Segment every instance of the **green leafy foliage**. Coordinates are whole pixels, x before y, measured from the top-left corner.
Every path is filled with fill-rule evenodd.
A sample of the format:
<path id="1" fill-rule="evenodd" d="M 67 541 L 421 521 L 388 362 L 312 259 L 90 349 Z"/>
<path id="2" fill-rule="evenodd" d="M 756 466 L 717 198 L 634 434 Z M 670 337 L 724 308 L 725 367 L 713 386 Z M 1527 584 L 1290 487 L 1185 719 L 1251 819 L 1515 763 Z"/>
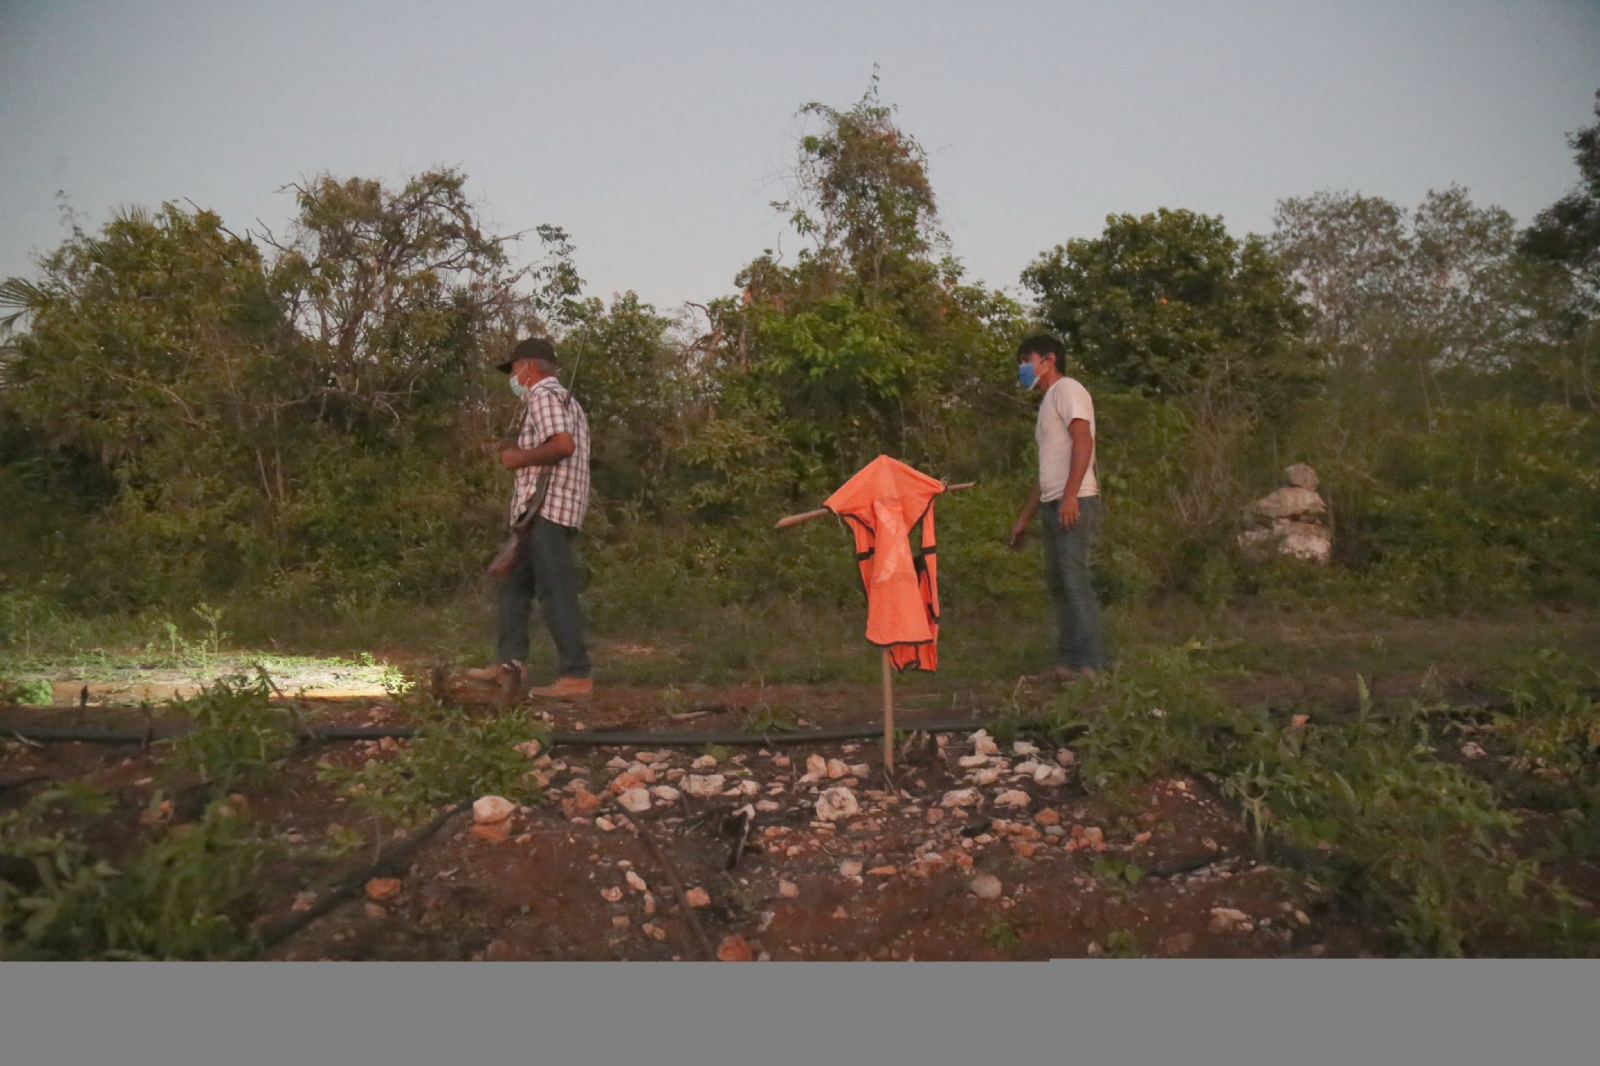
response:
<path id="1" fill-rule="evenodd" d="M 1021 939 L 1014 924 L 999 913 L 993 913 L 990 917 L 983 931 L 984 939 L 993 950 L 1004 952 L 1021 945 Z"/>
<path id="2" fill-rule="evenodd" d="M 1525 656 L 1503 686 L 1512 703 L 1512 711 L 1495 716 L 1489 736 L 1510 749 L 1513 770 L 1528 773 L 1562 788 L 1573 800 L 1575 806 L 1589 822 L 1600 822 L 1600 669 L 1544 647 Z"/>
<path id="3" fill-rule="evenodd" d="M 171 741 L 174 757 L 169 765 L 176 771 L 193 771 L 225 793 L 260 776 L 273 760 L 284 757 L 293 747 L 295 739 L 292 720 L 286 711 L 273 705 L 270 682 L 263 671 L 253 681 L 242 676 L 222 678 L 190 698 L 172 701 L 172 706 L 189 714 L 195 725 Z"/>
<path id="4" fill-rule="evenodd" d="M 1112 856 L 1102 855 L 1096 857 L 1091 866 L 1091 874 L 1100 879 L 1113 882 L 1124 882 L 1129 885 L 1137 884 L 1144 877 L 1144 871 L 1134 863 Z"/>
<path id="5" fill-rule="evenodd" d="M 52 701 L 53 691 L 49 682 L 39 679 L 13 679 L 0 672 L 0 705 L 9 704 L 22 704 L 47 705 Z"/>
<path id="6" fill-rule="evenodd" d="M 468 802 L 487 794 L 499 795 L 518 803 L 535 804 L 543 800 L 542 790 L 528 777 L 533 765 L 516 747 L 536 738 L 548 747 L 548 733 L 536 719 L 519 709 L 484 718 L 471 718 L 458 709 L 416 699 L 409 708 L 418 721 L 419 736 L 401 743 L 395 755 L 383 759 L 369 758 L 356 767 L 325 759 L 319 763 L 319 778 L 338 787 L 341 793 L 369 812 L 403 825 L 415 824 L 448 803 Z"/>
<path id="7" fill-rule="evenodd" d="M 746 715 L 741 727 L 746 732 L 765 734 L 777 732 L 793 732 L 799 728 L 792 713 L 784 709 L 762 706 Z"/>
<path id="8" fill-rule="evenodd" d="M 1121 929 L 1114 929 L 1107 934 L 1105 947 L 1110 957 L 1127 959 L 1132 958 L 1138 958 L 1142 956 L 1135 934 L 1131 930 Z"/>
<path id="9" fill-rule="evenodd" d="M 1259 597 L 1281 606 L 1338 597 L 1403 612 L 1481 609 L 1532 598 L 1592 600 L 1600 590 L 1600 499 L 1593 307 L 1583 301 L 1585 210 L 1565 200 L 1520 238 L 1510 215 L 1450 186 L 1411 208 L 1352 192 L 1285 199 L 1268 236 L 1231 234 L 1220 219 L 1176 208 L 1110 216 L 1102 234 L 1047 249 L 1022 274 L 1034 307 L 968 279 L 942 231 L 930 159 L 874 87 L 851 107 L 806 104 L 783 213 L 801 246 L 756 256 L 734 277 L 735 292 L 664 314 L 628 291 L 607 302 L 585 296 L 570 235 L 539 226 L 537 251 L 490 231 L 456 170 L 427 171 L 396 184 L 321 175 L 291 188 L 297 212 L 283 235 L 239 235 L 212 212 L 170 204 L 77 229 L 27 277 L 0 285 L 9 324 L 0 358 L 0 496 L 19 502 L 0 517 L 0 641 L 28 643 L 36 623 L 8 621 L 7 600 L 81 612 L 143 610 L 172 624 L 166 657 L 216 655 L 220 628 L 193 636 L 194 605 L 212 603 L 230 622 L 265 611 L 376 621 L 390 609 L 475 591 L 502 527 L 506 478 L 492 454 L 517 413 L 489 358 L 527 332 L 551 334 L 592 421 L 595 501 L 584 535 L 590 612 L 598 628 L 644 627 L 732 606 L 845 605 L 860 593 L 832 522 L 770 534 L 773 516 L 810 507 L 880 452 L 977 490 L 939 503 L 941 577 L 952 610 L 985 603 L 1028 617 L 1044 608 L 1035 552 L 1007 552 L 1005 534 L 1035 474 L 1030 444 L 1037 399 L 1015 388 L 1014 345 L 1046 324 L 1066 334 L 1068 366 L 1094 394 L 1106 525 L 1096 565 L 1101 592 L 1113 605 L 1180 595 L 1214 608 Z M 1276 486 L 1291 460 L 1318 468 L 1334 525 L 1335 565 L 1322 573 L 1294 563 L 1255 564 L 1237 553 L 1241 507 Z M 1574 138 L 1587 183 L 1593 135 Z"/>
<path id="10" fill-rule="evenodd" d="M 1587 922 L 1574 910 L 1567 890 L 1510 848 L 1519 824 L 1488 782 L 1439 757 L 1429 704 L 1413 702 L 1377 709 L 1362 688 L 1361 713 L 1355 721 L 1282 727 L 1261 710 L 1237 713 L 1195 677 L 1192 651 L 1178 649 L 1123 666 L 1099 687 L 1105 708 L 1087 720 L 1088 732 L 1075 742 L 1085 784 L 1115 800 L 1141 781 L 1178 774 L 1203 776 L 1217 782 L 1263 841 L 1269 836 L 1311 858 L 1319 879 L 1336 885 L 1391 924 L 1401 951 L 1458 956 L 1495 937 L 1542 938 L 1564 950 L 1584 950 Z M 1584 762 L 1584 726 L 1593 727 L 1592 705 L 1568 694 L 1542 703 L 1560 724 L 1547 735 L 1577 773 Z M 1136 882 L 1137 869 L 1112 860 L 1096 863 L 1096 877 Z M 1542 730 L 1522 726 L 1506 732 L 1534 745 L 1547 739 Z M 1540 690 L 1537 672 L 1523 675 L 1525 698 Z M 1063 723 L 1077 719 L 1070 704 L 1063 708 Z"/>
<path id="11" fill-rule="evenodd" d="M 1315 368 L 1301 338 L 1312 314 L 1298 299 L 1295 284 L 1258 236 L 1241 242 L 1228 234 L 1220 218 L 1164 209 L 1146 216 L 1110 216 L 1103 237 L 1070 241 L 1039 258 L 1023 272 L 1023 281 L 1038 294 L 1044 318 L 1072 340 L 1073 355 L 1100 378 L 1155 394 L 1181 395 L 1220 370 L 1231 387 L 1282 402 L 1305 390 Z"/>
<path id="12" fill-rule="evenodd" d="M 54 809 L 69 805 L 84 813 L 105 813 L 107 798 L 52 790 L 34 797 L 23 809 L 0 814 L 0 959 L 219 959 L 248 957 L 255 947 L 245 923 L 262 890 L 261 872 L 277 853 L 277 846 L 250 823 L 247 815 L 222 803 L 212 803 L 199 822 L 169 827 L 117 867 L 95 858 L 84 844 L 64 832 L 46 832 L 41 825 Z"/>

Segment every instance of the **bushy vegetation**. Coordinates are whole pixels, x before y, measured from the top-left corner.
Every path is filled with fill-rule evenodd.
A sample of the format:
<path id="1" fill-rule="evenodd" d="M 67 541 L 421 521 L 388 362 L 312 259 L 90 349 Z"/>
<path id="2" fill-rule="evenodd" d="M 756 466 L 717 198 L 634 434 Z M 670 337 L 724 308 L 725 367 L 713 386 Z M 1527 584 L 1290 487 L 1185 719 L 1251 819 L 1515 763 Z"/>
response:
<path id="1" fill-rule="evenodd" d="M 1360 194 L 1325 192 L 1283 201 L 1271 234 L 1234 236 L 1221 219 L 1176 208 L 1109 218 L 1104 233 L 1047 249 L 1021 273 L 1033 307 L 968 279 L 941 229 L 925 153 L 872 92 L 848 109 L 809 104 L 783 211 L 804 244 L 792 256 L 762 253 L 736 274 L 736 292 L 666 314 L 625 292 L 608 302 L 583 296 L 572 240 L 549 225 L 519 267 L 516 237 L 488 232 L 456 171 L 422 173 L 400 188 L 323 176 L 296 189 L 299 213 L 286 234 L 234 233 L 212 212 L 168 204 L 73 230 L 30 279 L 8 279 L 0 295 L 13 311 L 0 362 L 0 589 L 10 605 L 5 640 L 26 638 L 29 606 L 185 618 L 199 601 L 354 617 L 476 588 L 503 521 L 505 480 L 492 455 L 516 408 L 489 362 L 522 333 L 554 336 L 594 426 L 597 505 L 586 537 L 590 608 L 599 627 L 646 627 L 699 610 L 782 601 L 845 605 L 858 593 L 834 529 L 768 532 L 777 514 L 810 506 L 880 451 L 979 489 L 940 505 L 942 573 L 952 607 L 988 602 L 1028 610 L 1040 597 L 1033 556 L 1000 545 L 1030 479 L 1033 399 L 1016 388 L 1012 353 L 1020 337 L 1046 326 L 1067 337 L 1069 361 L 1096 396 L 1107 523 L 1099 577 L 1110 601 L 1359 598 L 1396 611 L 1457 611 L 1541 598 L 1593 601 L 1600 582 L 1600 407 L 1595 396 L 1594 204 L 1600 200 L 1594 126 L 1574 136 L 1583 184 L 1525 230 L 1454 186 L 1409 208 Z M 1337 559 L 1330 571 L 1246 564 L 1234 549 L 1242 510 L 1296 460 L 1316 467 L 1331 505 Z"/>
<path id="2" fill-rule="evenodd" d="M 245 919 L 263 894 L 262 870 L 281 850 L 279 843 L 252 823 L 247 812 L 220 800 L 209 805 L 200 820 L 159 829 L 119 864 L 100 859 L 73 833 L 48 828 L 47 821 L 62 810 L 104 815 L 111 800 L 79 784 L 41 792 L 18 810 L 0 814 L 0 959 L 209 959 L 249 957 L 255 947 Z"/>
<path id="3" fill-rule="evenodd" d="M 170 742 L 174 755 L 169 764 L 175 771 L 194 773 L 221 793 L 258 780 L 272 762 L 290 753 L 296 741 L 290 715 L 284 707 L 273 704 L 269 677 L 263 672 L 252 682 L 244 677 L 222 678 L 187 700 L 173 700 L 172 705 L 188 713 L 195 724 Z"/>
<path id="4" fill-rule="evenodd" d="M 542 802 L 542 790 L 532 779 L 533 764 L 517 747 L 535 739 L 548 746 L 547 728 L 523 708 L 485 717 L 467 717 L 459 707 L 441 705 L 428 698 L 413 696 L 405 707 L 418 726 L 418 736 L 400 744 L 392 758 L 366 759 L 355 765 L 329 759 L 319 762 L 319 776 L 367 812 L 397 824 L 414 825 L 447 804 L 467 802 L 483 795 L 499 795 L 527 805 Z"/>
<path id="5" fill-rule="evenodd" d="M 1446 706 L 1425 699 L 1374 704 L 1362 683 L 1359 712 L 1352 718 L 1322 712 L 1281 722 L 1262 708 L 1239 711 L 1201 680 L 1197 650 L 1178 648 L 1126 660 L 1092 690 L 1074 692 L 1057 709 L 1059 728 L 1076 730 L 1086 719 L 1088 731 L 1074 740 L 1085 786 L 1114 799 L 1139 782 L 1175 775 L 1203 775 L 1236 805 L 1260 838 L 1365 914 L 1389 926 L 1399 953 L 1457 955 L 1523 950 L 1587 954 L 1600 942 L 1600 931 L 1562 884 L 1516 845 L 1521 822 L 1492 783 L 1441 753 L 1460 744 L 1459 722 L 1439 716 Z M 1542 649 L 1523 659 L 1508 686 L 1518 713 L 1497 718 L 1490 735 L 1522 754 L 1519 766 L 1560 782 L 1563 802 L 1580 825 L 1596 825 L 1594 742 L 1600 738 L 1600 702 L 1576 688 L 1587 671 Z M 1591 835 L 1569 853 L 1584 854 L 1594 845 Z"/>

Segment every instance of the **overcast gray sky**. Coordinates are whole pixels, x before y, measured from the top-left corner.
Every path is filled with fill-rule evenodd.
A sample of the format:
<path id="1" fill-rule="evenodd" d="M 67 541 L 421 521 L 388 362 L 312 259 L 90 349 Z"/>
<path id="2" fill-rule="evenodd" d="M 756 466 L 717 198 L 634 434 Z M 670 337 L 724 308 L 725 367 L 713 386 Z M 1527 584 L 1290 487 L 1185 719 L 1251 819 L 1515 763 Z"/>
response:
<path id="1" fill-rule="evenodd" d="M 31 272 L 30 253 L 61 241 L 57 189 L 96 224 L 116 205 L 188 199 L 219 212 L 230 227 L 281 226 L 294 205 L 279 187 L 320 171 L 392 180 L 439 163 L 460 166 L 501 232 L 552 222 L 569 230 L 591 295 L 632 289 L 662 308 L 731 291 L 733 274 L 765 247 L 796 247 L 767 203 L 785 193 L 778 176 L 793 157 L 797 108 L 813 99 L 844 108 L 863 95 L 877 62 L 883 98 L 927 150 L 947 230 L 971 277 L 1014 290 L 1021 267 L 1047 246 L 1100 232 L 1106 214 L 1179 206 L 1224 216 L 1232 232 L 1266 231 L 1276 199 L 1326 188 L 1359 190 L 1413 205 L 1429 189 L 1459 183 L 1526 222 L 1577 178 L 1563 134 L 1589 122 L 1600 77 L 1600 3 L 1565 0 L 1499 2 L 925 3 L 310 3 L 86 2 L 0 0 L 0 276 Z"/>

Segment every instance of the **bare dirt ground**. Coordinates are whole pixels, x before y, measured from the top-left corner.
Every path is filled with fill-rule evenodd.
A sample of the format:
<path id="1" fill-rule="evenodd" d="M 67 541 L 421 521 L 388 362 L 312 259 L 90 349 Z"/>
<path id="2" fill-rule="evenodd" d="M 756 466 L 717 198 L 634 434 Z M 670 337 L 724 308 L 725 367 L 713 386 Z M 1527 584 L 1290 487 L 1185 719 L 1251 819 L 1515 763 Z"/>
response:
<path id="1" fill-rule="evenodd" d="M 702 745 L 558 746 L 529 765 L 548 779 L 548 805 L 519 808 L 498 831 L 481 836 L 464 810 L 423 845 L 397 880 L 341 904 L 272 948 L 266 957 L 285 959 L 696 959 L 720 952 L 774 959 L 1040 959 L 1100 955 L 1236 956 L 1361 955 L 1381 952 L 1382 934 L 1347 915 L 1314 882 L 1264 862 L 1238 820 L 1197 780 L 1154 781 L 1139 792 L 1136 812 L 1112 812 L 1078 786 L 1072 755 L 1036 736 L 974 759 L 990 746 L 966 729 L 913 737 L 891 779 L 874 741 L 738 745 L 713 766 Z M 273 871 L 271 906 L 254 921 L 258 931 L 279 927 L 394 840 L 397 831 L 372 824 L 317 778 L 317 761 L 388 759 L 405 740 L 332 745 L 296 756 L 246 800 L 253 818 L 310 849 L 354 828 L 372 845 L 336 859 L 303 858 Z M 661 689 L 609 690 L 590 707 L 557 706 L 550 717 L 557 730 L 733 729 L 752 708 L 782 706 L 812 726 L 873 721 L 871 686 L 685 688 L 663 715 Z M 133 835 L 158 780 L 155 748 L 64 743 L 36 747 L 11 743 L 0 760 L 0 804 L 18 802 L 32 778 L 85 779 L 117 797 L 118 809 L 84 835 L 111 856 Z M 381 724 L 401 721 L 386 700 L 319 703 L 318 723 Z M 34 712 L 52 722 L 125 725 L 148 720 L 131 708 L 107 707 Z M 859 809 L 834 819 L 818 818 L 816 805 L 829 789 L 846 788 Z M 901 726 L 951 714 L 951 698 L 946 694 L 901 711 Z M 611 784 L 647 789 L 649 809 L 628 813 Z M 170 818 L 194 818 L 204 802 L 178 789 Z M 743 833 L 738 811 L 754 814 Z"/>

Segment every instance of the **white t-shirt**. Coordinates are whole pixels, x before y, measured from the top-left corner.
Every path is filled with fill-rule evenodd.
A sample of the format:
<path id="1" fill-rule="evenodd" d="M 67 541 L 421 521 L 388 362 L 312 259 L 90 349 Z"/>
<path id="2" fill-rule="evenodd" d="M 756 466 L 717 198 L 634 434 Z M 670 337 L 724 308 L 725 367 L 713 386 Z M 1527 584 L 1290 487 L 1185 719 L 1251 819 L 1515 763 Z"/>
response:
<path id="1" fill-rule="evenodd" d="M 1091 440 L 1096 440 L 1094 407 L 1090 395 L 1081 383 L 1071 377 L 1063 377 L 1048 389 L 1039 410 L 1036 431 L 1040 471 L 1040 497 L 1042 502 L 1059 501 L 1063 495 L 1071 467 L 1073 443 L 1067 427 L 1072 420 L 1082 418 L 1088 422 Z M 1099 495 L 1095 457 L 1092 457 L 1078 492 L 1079 498 Z"/>

